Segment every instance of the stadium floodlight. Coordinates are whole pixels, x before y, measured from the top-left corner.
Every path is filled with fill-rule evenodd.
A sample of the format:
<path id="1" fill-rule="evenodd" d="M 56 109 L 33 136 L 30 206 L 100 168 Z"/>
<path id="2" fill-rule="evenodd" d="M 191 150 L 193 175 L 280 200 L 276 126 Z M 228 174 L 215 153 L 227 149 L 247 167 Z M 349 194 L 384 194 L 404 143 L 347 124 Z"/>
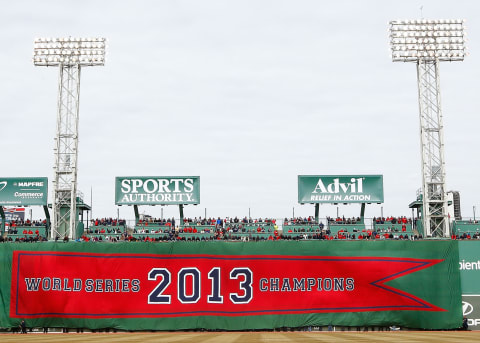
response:
<path id="1" fill-rule="evenodd" d="M 57 237 L 75 239 L 78 219 L 77 206 L 77 176 L 78 142 L 79 105 L 80 77 L 80 68 L 86 66 L 103 66 L 105 62 L 105 52 L 106 38 L 81 38 L 65 37 L 63 38 L 38 38 L 34 40 L 34 52 L 33 61 L 35 66 L 52 66 L 59 67 L 59 88 L 55 145 L 54 150 L 55 160 L 54 164 L 53 197 L 52 203 L 53 217 L 50 235 L 52 239 Z"/>
<path id="2" fill-rule="evenodd" d="M 466 55 L 465 38 L 465 20 L 421 20 L 396 20 L 390 22 L 390 38 L 392 58 L 393 62 L 414 62 L 417 66 L 417 74 L 420 120 L 420 135 L 422 158 L 422 189 L 423 207 L 422 220 L 424 232 L 427 237 L 444 237 L 450 235 L 448 215 L 448 201 L 445 188 L 445 173 L 443 127 L 440 99 L 439 61 L 463 61 Z"/>
<path id="3" fill-rule="evenodd" d="M 407 20 L 405 21 L 399 20 L 390 22 L 390 38 L 392 53 L 392 60 L 395 62 L 417 62 L 422 59 L 425 62 L 448 61 L 462 61 L 466 55 L 464 29 L 464 20 Z"/>
<path id="4" fill-rule="evenodd" d="M 105 38 L 75 38 L 69 37 L 67 38 L 37 38 L 34 42 L 34 54 L 33 61 L 36 66 L 74 66 L 78 65 L 83 66 L 103 66 L 105 61 L 105 46 L 106 42 Z"/>

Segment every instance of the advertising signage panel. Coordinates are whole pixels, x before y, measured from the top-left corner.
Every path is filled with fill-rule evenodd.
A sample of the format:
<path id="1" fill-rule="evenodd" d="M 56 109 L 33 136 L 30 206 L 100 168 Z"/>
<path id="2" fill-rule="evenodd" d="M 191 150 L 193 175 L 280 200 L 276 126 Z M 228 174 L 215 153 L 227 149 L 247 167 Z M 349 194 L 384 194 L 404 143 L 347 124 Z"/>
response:
<path id="1" fill-rule="evenodd" d="M 383 175 L 298 175 L 298 203 L 305 203 L 383 203 L 384 199 L 383 190 Z"/>
<path id="2" fill-rule="evenodd" d="M 48 185 L 48 179 L 45 177 L 19 177 L 15 178 L 0 178 L 0 206 L 31 206 L 36 205 L 40 206 L 47 205 Z"/>
<path id="3" fill-rule="evenodd" d="M 115 205 L 164 205 L 187 204 L 200 204 L 200 176 L 149 176 L 151 177 L 142 176 L 134 177 L 116 177 L 115 182 Z"/>
<path id="4" fill-rule="evenodd" d="M 472 330 L 480 330 L 480 242 L 477 240 L 463 240 L 458 241 L 459 247 L 459 267 L 461 282 L 463 315 L 468 319 L 469 329 Z"/>
<path id="5" fill-rule="evenodd" d="M 462 241 L 459 241 L 459 267 L 462 284 L 462 291 L 464 295 L 476 295 L 480 297 L 480 242 L 476 240 L 466 240 Z"/>
<path id="6" fill-rule="evenodd" d="M 22 222 L 25 218 L 25 208 L 22 208 L 12 207 L 10 208 L 4 208 L 5 217 L 6 223 L 9 223 L 13 221 L 22 220 Z M 1 224 L 2 220 L 0 217 L 0 222 Z"/>

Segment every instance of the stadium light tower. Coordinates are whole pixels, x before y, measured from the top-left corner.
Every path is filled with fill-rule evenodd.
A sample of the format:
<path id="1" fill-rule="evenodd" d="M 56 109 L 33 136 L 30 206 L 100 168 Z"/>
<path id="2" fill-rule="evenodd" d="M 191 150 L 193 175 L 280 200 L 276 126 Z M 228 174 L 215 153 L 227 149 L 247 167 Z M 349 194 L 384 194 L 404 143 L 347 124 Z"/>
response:
<path id="1" fill-rule="evenodd" d="M 59 67 L 58 100 L 56 134 L 54 152 L 55 160 L 54 164 L 53 197 L 52 204 L 53 214 L 51 238 L 68 236 L 71 240 L 75 238 L 77 219 L 77 168 L 78 146 L 79 101 L 80 83 L 80 71 L 83 66 L 103 66 L 105 61 L 105 38 L 68 38 L 39 38 L 34 40 L 34 54 L 33 61 L 35 66 L 50 66 Z"/>
<path id="2" fill-rule="evenodd" d="M 427 237 L 444 237 L 450 235 L 447 206 L 448 204 L 445 187 L 445 172 L 443 126 L 440 98 L 439 61 L 463 61 L 465 55 L 464 20 L 399 20 L 390 22 L 390 38 L 393 62 L 414 62 L 417 66 L 417 73 L 420 121 L 420 133 L 422 164 L 423 223 L 424 232 Z"/>

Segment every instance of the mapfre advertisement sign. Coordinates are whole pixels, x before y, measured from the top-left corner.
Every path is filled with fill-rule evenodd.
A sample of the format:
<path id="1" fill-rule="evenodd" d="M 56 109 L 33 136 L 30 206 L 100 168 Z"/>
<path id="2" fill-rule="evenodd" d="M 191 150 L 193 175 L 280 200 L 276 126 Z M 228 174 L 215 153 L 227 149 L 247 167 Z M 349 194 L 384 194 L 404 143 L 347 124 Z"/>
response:
<path id="1" fill-rule="evenodd" d="M 200 176 L 153 176 L 149 177 L 143 176 L 137 177 L 133 177 L 116 177 L 115 182 L 115 204 L 120 205 L 164 205 L 187 204 L 200 204 Z"/>
<path id="2" fill-rule="evenodd" d="M 47 205 L 48 185 L 48 179 L 45 177 L 19 177 L 15 178 L 0 178 L 0 206 L 16 206 Z"/>

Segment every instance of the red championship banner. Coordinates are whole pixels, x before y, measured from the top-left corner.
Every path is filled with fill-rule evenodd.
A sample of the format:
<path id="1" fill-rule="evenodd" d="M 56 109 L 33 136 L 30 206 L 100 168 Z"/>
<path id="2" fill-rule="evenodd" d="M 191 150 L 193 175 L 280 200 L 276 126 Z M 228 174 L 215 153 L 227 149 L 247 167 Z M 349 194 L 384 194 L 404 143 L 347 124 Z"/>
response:
<path id="1" fill-rule="evenodd" d="M 136 254 L 102 254 L 90 253 L 14 251 L 13 256 L 10 310 L 11 317 L 35 318 L 40 317 L 122 318 L 139 317 L 169 317 L 205 315 L 232 316 L 334 312 L 385 311 L 405 310 L 414 311 L 445 311 L 417 297 L 386 285 L 389 281 L 432 266 L 444 260 L 377 257 L 329 257 L 307 256 L 223 255 L 158 255 Z"/>

